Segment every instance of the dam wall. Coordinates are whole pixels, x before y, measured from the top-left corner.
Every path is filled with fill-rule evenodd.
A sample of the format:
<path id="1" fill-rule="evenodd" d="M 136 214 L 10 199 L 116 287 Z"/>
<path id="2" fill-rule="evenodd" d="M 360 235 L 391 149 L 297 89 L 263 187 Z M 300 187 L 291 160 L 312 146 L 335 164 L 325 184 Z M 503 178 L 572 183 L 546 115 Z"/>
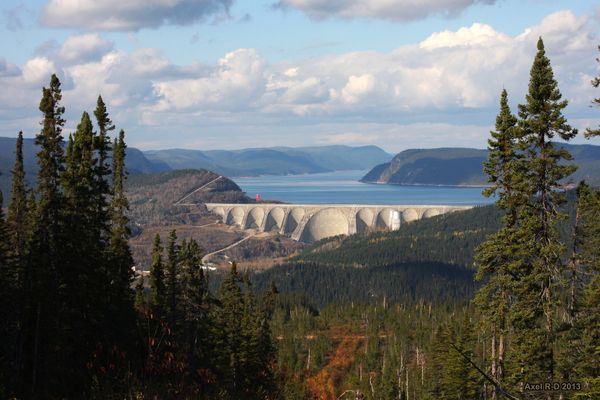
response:
<path id="1" fill-rule="evenodd" d="M 229 204 L 205 203 L 208 210 L 220 216 L 226 225 L 236 225 L 244 229 L 256 229 L 260 231 L 275 231 L 288 236 L 295 240 L 306 242 L 312 242 L 336 235 L 346 235 L 363 232 L 374 229 L 396 230 L 403 224 L 417 220 L 451 212 L 469 209 L 473 206 L 417 205 L 356 205 L 334 204 L 312 204 L 308 205 L 294 204 L 273 204 L 267 203 L 245 204 Z"/>

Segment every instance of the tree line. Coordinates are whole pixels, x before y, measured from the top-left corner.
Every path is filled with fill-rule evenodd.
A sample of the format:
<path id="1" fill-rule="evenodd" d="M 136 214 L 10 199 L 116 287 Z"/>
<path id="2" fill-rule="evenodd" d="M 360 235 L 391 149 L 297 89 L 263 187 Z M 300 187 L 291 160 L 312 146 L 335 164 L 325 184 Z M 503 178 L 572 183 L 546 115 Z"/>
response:
<path id="1" fill-rule="evenodd" d="M 112 141 L 110 136 L 115 127 L 100 95 L 92 116 L 84 111 L 74 133 L 63 139 L 65 121 L 60 80 L 52 74 L 49 86 L 43 88 L 39 109 L 42 114 L 41 129 L 36 137 L 38 169 L 37 187 L 26 187 L 23 163 L 23 134 L 19 131 L 12 180 L 12 196 L 6 216 L 0 208 L 0 288 L 0 397 L 25 399 L 108 398 L 271 398 L 273 378 L 272 347 L 269 322 L 274 291 L 264 299 L 255 299 L 251 285 L 233 268 L 216 296 L 208 292 L 208 278 L 201 267 L 201 250 L 194 240 L 177 243 L 175 232 L 169 240 L 163 266 L 160 243 L 155 247 L 149 291 L 141 279 L 134 289 L 133 261 L 128 243 L 130 234 L 128 214 L 129 204 L 124 191 L 126 146 L 122 129 Z"/>

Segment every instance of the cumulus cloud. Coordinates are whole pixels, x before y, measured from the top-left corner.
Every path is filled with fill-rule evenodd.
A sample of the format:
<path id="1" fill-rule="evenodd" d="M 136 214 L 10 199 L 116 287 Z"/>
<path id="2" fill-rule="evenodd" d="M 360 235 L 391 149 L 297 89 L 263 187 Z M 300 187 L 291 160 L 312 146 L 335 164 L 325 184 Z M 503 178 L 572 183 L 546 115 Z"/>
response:
<path id="1" fill-rule="evenodd" d="M 22 77 L 24 82 L 30 86 L 41 85 L 47 77 L 54 72 L 55 67 L 52 61 L 42 57 L 38 57 L 28 61 L 24 66 L 22 72 Z"/>
<path id="2" fill-rule="evenodd" d="M 280 0 L 275 6 L 279 8 L 293 8 L 304 12 L 315 18 L 337 17 L 346 18 L 354 18 L 361 17 L 386 19 L 400 21 L 410 21 L 423 19 L 432 15 L 442 15 L 448 17 L 455 16 L 465 9 L 475 4 L 493 4 L 497 0 L 421 0 L 417 1 L 411 0 L 294 0 Z"/>
<path id="3" fill-rule="evenodd" d="M 266 63 L 254 49 L 239 49 L 227 54 L 219 60 L 219 66 L 213 73 L 208 76 L 195 79 L 183 79 L 163 82 L 159 82 L 154 85 L 155 93 L 160 99 L 156 107 L 157 110 L 200 108 L 220 108 L 233 109 L 241 107 L 254 107 L 254 102 L 263 92 L 265 85 L 264 73 Z"/>
<path id="4" fill-rule="evenodd" d="M 62 59 L 68 62 L 84 63 L 90 61 L 99 59 L 113 48 L 114 44 L 110 41 L 102 39 L 97 33 L 68 37 L 61 47 L 59 55 Z"/>
<path id="5" fill-rule="evenodd" d="M 562 93 L 570 102 L 567 114 L 574 112 L 579 119 L 589 116 L 590 99 L 597 96 L 588 81 L 598 73 L 595 64 L 598 22 L 566 11 L 551 15 L 517 36 L 510 36 L 487 25 L 478 23 L 452 31 L 435 32 L 419 43 L 401 46 L 390 52 L 365 51 L 270 63 L 255 49 L 244 48 L 229 52 L 212 65 L 196 64 L 176 65 L 158 49 L 143 48 L 128 52 L 115 49 L 112 43 L 95 34 L 74 36 L 50 46 L 51 50 L 17 66 L 0 58 L 0 114 L 6 109 L 24 121 L 37 113 L 40 89 L 56 71 L 63 82 L 64 103 L 69 111 L 78 108 L 68 119 L 77 118 L 82 109 L 92 109 L 98 94 L 102 94 L 115 121 L 134 132 L 132 144 L 154 142 L 161 133 L 162 147 L 199 143 L 193 132 L 202 132 L 203 144 L 215 147 L 226 135 L 232 147 L 269 143 L 284 144 L 294 134 L 301 143 L 408 143 L 412 146 L 464 145 L 480 143 L 482 147 L 497 112 L 499 92 L 506 87 L 512 107 L 523 101 L 538 36 L 543 36 Z M 181 144 L 164 132 L 177 131 Z"/>
<path id="6" fill-rule="evenodd" d="M 471 46 L 486 46 L 492 44 L 507 43 L 511 39 L 506 35 L 493 29 L 490 25 L 475 23 L 470 27 L 463 27 L 456 31 L 447 31 L 433 33 L 426 39 L 419 44 L 419 47 L 430 50 L 444 48 L 450 48 L 460 46 L 468 47 Z"/>
<path id="7" fill-rule="evenodd" d="M 187 25 L 198 21 L 210 16 L 226 15 L 234 0 L 130 0 L 126 1 L 118 0 L 49 0 L 43 9 L 42 20 L 45 25 L 53 27 L 72 28 L 91 30 L 126 31 L 134 31 L 144 28 L 156 28 L 162 25 Z"/>

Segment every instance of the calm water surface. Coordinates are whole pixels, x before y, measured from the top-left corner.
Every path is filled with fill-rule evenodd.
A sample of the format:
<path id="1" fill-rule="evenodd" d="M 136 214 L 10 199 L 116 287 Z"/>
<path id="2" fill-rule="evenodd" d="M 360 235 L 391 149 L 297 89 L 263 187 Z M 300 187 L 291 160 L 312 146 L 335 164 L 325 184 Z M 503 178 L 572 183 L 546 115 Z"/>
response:
<path id="1" fill-rule="evenodd" d="M 264 176 L 232 179 L 252 198 L 258 193 L 263 199 L 278 200 L 291 203 L 304 204 L 390 204 L 435 205 L 439 204 L 450 205 L 472 205 L 493 203 L 493 199 L 486 198 L 481 195 L 482 188 L 433 186 L 410 186 L 367 184 L 358 182 L 368 171 L 339 171 L 328 173 L 281 176 Z"/>

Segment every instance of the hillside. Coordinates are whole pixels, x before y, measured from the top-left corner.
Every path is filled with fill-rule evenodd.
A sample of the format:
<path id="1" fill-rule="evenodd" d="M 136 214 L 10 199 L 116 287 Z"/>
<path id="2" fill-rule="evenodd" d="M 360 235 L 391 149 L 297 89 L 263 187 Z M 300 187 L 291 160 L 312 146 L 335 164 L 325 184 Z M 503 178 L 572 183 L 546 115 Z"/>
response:
<path id="1" fill-rule="evenodd" d="M 228 266 L 226 256 L 257 268 L 272 266 L 277 260 L 302 249 L 304 245 L 289 238 L 268 232 L 258 235 L 253 235 L 238 228 L 218 223 L 219 218 L 209 212 L 202 203 L 211 202 L 244 203 L 254 202 L 232 181 L 211 171 L 203 170 L 178 170 L 160 173 L 131 175 L 126 182 L 126 191 L 130 204 L 129 214 L 133 236 L 129 242 L 131 247 L 136 265 L 147 269 L 151 261 L 151 251 L 154 238 L 157 233 L 165 242 L 172 230 L 176 230 L 179 239 L 193 239 L 198 242 L 204 255 L 223 249 L 244 239 L 243 243 L 217 254 L 210 259 L 211 263 L 222 263 Z"/>
<path id="2" fill-rule="evenodd" d="M 363 235 L 354 235 L 340 239 L 324 240 L 316 243 L 289 262 L 297 264 L 314 263 L 335 266 L 352 266 L 356 267 L 375 266 L 379 267 L 407 263 L 442 263 L 469 268 L 473 268 L 473 256 L 475 248 L 491 233 L 499 230 L 501 213 L 495 206 L 490 205 L 457 212 L 449 213 L 404 224 L 396 231 L 384 231 Z"/>
<path id="3" fill-rule="evenodd" d="M 301 147 L 297 148 L 285 147 L 263 148 L 236 150 L 212 150 L 208 151 L 177 149 L 146 151 L 145 155 L 150 161 L 166 163 L 171 169 L 200 168 L 209 169 L 231 177 L 240 176 L 300 174 L 326 172 L 338 170 L 350 170 L 367 169 L 389 160 L 392 156 L 375 146 L 352 147 L 351 146 L 331 146 Z"/>
<path id="4" fill-rule="evenodd" d="M 416 149 L 406 150 L 396 155 L 390 162 L 377 165 L 362 178 L 361 182 L 372 183 L 381 183 L 407 185 L 487 185 L 487 179 L 483 172 L 483 163 L 487 157 L 487 150 L 467 148 L 438 148 L 434 149 Z M 600 186 L 600 146 L 584 145 L 559 144 L 570 151 L 574 158 L 572 162 L 580 167 L 570 179 L 574 182 L 585 180 L 595 186 Z"/>
<path id="5" fill-rule="evenodd" d="M 396 232 L 376 232 L 369 234 L 325 239 L 310 246 L 298 255 L 275 267 L 253 275 L 255 286 L 260 290 L 267 289 L 272 280 L 282 293 L 302 293 L 320 306 L 347 301 L 366 302 L 377 301 L 386 298 L 390 301 L 415 301 L 421 299 L 428 301 L 465 301 L 471 297 L 477 285 L 473 280 L 473 256 L 475 248 L 491 233 L 499 229 L 500 212 L 493 205 L 442 215 L 404 225 Z"/>
<path id="6" fill-rule="evenodd" d="M 203 170 L 180 170 L 159 173 L 131 175 L 126 182 L 126 193 L 130 203 L 130 218 L 134 224 L 143 225 L 157 225 L 173 223 L 181 224 L 190 223 L 197 223 L 200 216 L 209 214 L 200 203 L 209 202 L 246 203 L 254 201 L 247 197 L 234 182 L 211 171 Z M 185 204 L 199 204 L 191 207 L 175 205 L 176 202 L 186 196 Z M 214 182 L 202 190 L 195 192 L 195 190 L 208 184 Z"/>
<path id="7" fill-rule="evenodd" d="M 403 225 L 396 231 L 384 231 L 328 238 L 306 247 L 301 253 L 270 269 L 253 275 L 255 286 L 261 290 L 267 289 L 272 280 L 283 293 L 302 293 L 320 306 L 347 301 L 368 302 L 380 300 L 384 297 L 391 301 L 413 301 L 422 299 L 426 301 L 468 301 L 479 283 L 472 281 L 475 271 L 474 258 L 475 250 L 488 236 L 499 229 L 502 213 L 495 205 L 488 205 L 419 220 Z M 569 190 L 563 211 L 570 217 L 558 225 L 561 241 L 571 248 L 572 227 L 575 217 L 574 205 L 575 191 Z"/>

